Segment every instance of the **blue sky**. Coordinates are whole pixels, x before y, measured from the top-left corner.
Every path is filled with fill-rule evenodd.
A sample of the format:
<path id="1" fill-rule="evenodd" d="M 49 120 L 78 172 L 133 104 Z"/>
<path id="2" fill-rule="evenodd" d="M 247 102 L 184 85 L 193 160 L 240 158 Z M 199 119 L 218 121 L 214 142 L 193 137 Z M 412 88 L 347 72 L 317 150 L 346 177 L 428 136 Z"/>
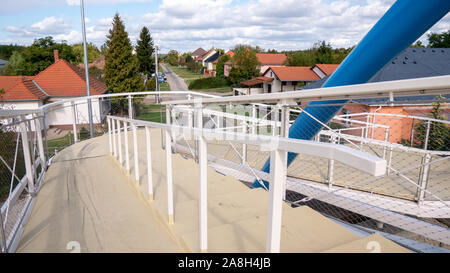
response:
<path id="1" fill-rule="evenodd" d="M 187 1 L 175 0 L 85 0 L 85 11 L 88 41 L 100 45 L 104 43 L 108 30 L 111 26 L 111 19 L 117 11 L 124 21 L 131 40 L 134 44 L 143 25 L 149 27 L 153 38 L 161 47 L 163 52 L 173 49 L 183 52 L 191 51 L 199 47 L 207 49 L 213 46 L 228 49 L 239 43 L 257 45 L 266 49 L 274 48 L 280 50 L 304 49 L 312 46 L 315 41 L 326 40 L 336 47 L 347 47 L 355 45 L 392 4 L 395 0 L 229 0 L 191 0 Z M 0 44 L 12 43 L 30 45 L 34 39 L 52 35 L 56 41 L 66 40 L 69 44 L 81 42 L 81 32 L 79 0 L 3 0 L 0 16 Z M 440 32 L 450 29 L 450 16 L 448 15 L 430 30 Z M 420 40 L 426 40 L 425 34 Z"/>

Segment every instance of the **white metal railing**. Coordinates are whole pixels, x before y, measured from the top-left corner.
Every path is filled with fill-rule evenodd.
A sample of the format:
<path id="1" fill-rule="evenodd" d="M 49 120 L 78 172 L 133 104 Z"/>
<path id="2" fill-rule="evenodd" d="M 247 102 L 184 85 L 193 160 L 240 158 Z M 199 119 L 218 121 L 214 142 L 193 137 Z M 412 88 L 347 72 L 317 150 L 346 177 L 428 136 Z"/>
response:
<path id="1" fill-rule="evenodd" d="M 83 113 L 79 111 L 80 106 L 87 104 L 88 100 L 108 100 L 112 98 L 128 98 L 130 118 L 133 114 L 132 99 L 136 97 L 154 96 L 172 99 L 182 96 L 189 100 L 200 97 L 213 98 L 217 96 L 190 91 L 179 91 L 161 92 L 148 91 L 142 92 L 108 94 L 84 97 L 69 98 L 43 105 L 35 109 L 15 110 L 0 109 L 0 132 L 14 134 L 16 139 L 14 143 L 16 151 L 14 158 L 14 151 L 7 151 L 12 153 L 13 158 L 3 158 L 0 153 L 0 166 L 8 172 L 0 175 L 9 175 L 10 184 L 7 188 L 9 192 L 5 198 L 0 204 L 0 252 L 13 252 L 16 248 L 33 205 L 42 180 L 52 159 L 52 155 L 47 146 L 48 115 L 60 109 L 69 110 L 64 113 L 71 115 L 65 118 L 72 124 L 73 140 L 68 145 L 74 144 L 81 140 L 79 136 L 79 127 L 87 118 L 83 118 Z M 106 123 L 110 130 L 128 130 L 129 126 L 110 121 Z M 18 174 L 15 166 L 19 159 L 24 162 L 24 174 Z M 111 109 L 101 109 L 100 115 L 106 115 Z M 125 159 L 124 163 L 128 173 L 130 169 L 128 159 Z M 11 147 L 0 145 L 0 149 L 8 149 Z M 17 152 L 18 147 L 21 151 L 20 158 Z M 137 181 L 139 170 L 135 170 Z M 2 181 L 6 181 L 6 177 L 1 177 Z M 127 135 L 125 135 L 125 143 L 127 143 Z M 101 123 L 103 119 L 101 118 L 97 121 Z M 114 150 L 121 148 L 114 146 Z M 125 147 L 126 151 L 128 154 L 128 147 Z M 115 150 L 114 153 L 122 154 Z M 134 147 L 136 155 L 137 147 Z M 1 185 L 6 188 L 7 184 Z"/>
<path id="2" fill-rule="evenodd" d="M 156 128 L 165 130 L 164 136 L 165 140 L 167 199 L 167 213 L 170 224 L 174 224 L 172 161 L 172 151 L 171 146 L 174 138 L 181 136 L 198 141 L 198 149 L 200 176 L 199 208 L 200 214 L 199 232 L 200 236 L 200 250 L 207 251 L 207 173 L 208 157 L 207 142 L 211 140 L 227 140 L 243 144 L 252 144 L 257 143 L 262 147 L 271 150 L 271 181 L 269 204 L 269 214 L 267 238 L 267 252 L 279 252 L 280 248 L 281 224 L 281 211 L 286 180 L 286 160 L 287 152 L 306 154 L 313 154 L 325 158 L 335 160 L 375 176 L 383 175 L 386 168 L 386 161 L 366 153 L 340 145 L 278 137 L 275 139 L 270 136 L 218 131 L 211 129 L 204 129 L 202 108 L 198 106 L 195 110 L 196 120 L 196 128 L 172 125 L 171 120 L 172 115 L 167 107 L 166 112 L 166 124 L 157 123 L 112 116 L 106 117 L 109 123 L 118 125 L 116 130 L 113 125 L 110 134 L 110 152 L 119 162 L 123 166 L 121 146 L 122 142 L 121 133 L 128 134 L 119 128 L 128 128 L 119 124 L 124 123 L 129 123 L 133 129 L 133 136 L 136 135 L 136 126 L 144 127 L 146 134 L 146 150 L 151 145 L 150 128 Z M 137 137 L 133 137 L 134 152 L 134 166 L 139 166 L 138 147 Z M 146 195 L 150 198 L 153 192 L 150 182 Z M 151 175 L 153 171 L 147 161 L 147 172 Z M 129 153 L 125 151 L 125 158 L 130 158 Z M 139 177 L 137 173 L 136 179 L 139 184 Z M 147 156 L 147 160 L 151 162 L 151 157 Z"/>
<path id="3" fill-rule="evenodd" d="M 188 91 L 116 93 L 88 97 L 92 100 L 98 99 L 107 101 L 111 98 L 127 98 L 129 107 L 129 119 L 108 116 L 106 120 L 109 132 L 110 150 L 118 159 L 128 173 L 131 158 L 122 155 L 133 152 L 136 162 L 138 153 L 143 147 L 138 146 L 136 135 L 137 126 L 146 127 L 146 149 L 150 149 L 151 137 L 149 128 L 159 128 L 167 132 L 164 136 L 166 146 L 167 170 L 171 170 L 170 152 L 177 134 L 172 130 L 184 132 L 180 135 L 196 139 L 198 143 L 194 150 L 198 157 L 199 164 L 205 166 L 205 155 L 209 160 L 208 146 L 202 147 L 202 141 L 208 142 L 210 137 L 229 137 L 228 142 L 242 144 L 242 151 L 235 151 L 241 155 L 239 164 L 244 164 L 247 155 L 246 146 L 256 145 L 270 151 L 274 165 L 280 166 L 280 156 L 289 151 L 323 158 L 330 162 L 348 160 L 345 164 L 372 174 L 380 174 L 387 170 L 399 176 L 403 173 L 390 170 L 391 156 L 372 156 L 373 161 L 364 161 L 368 153 L 349 148 L 343 145 L 286 139 L 277 135 L 285 136 L 289 123 L 289 119 L 280 120 L 279 115 L 288 115 L 297 101 L 301 101 L 361 98 L 371 98 L 436 94 L 450 94 L 450 76 L 442 76 L 429 78 L 337 87 L 323 89 L 243 96 L 221 97 Z M 45 174 L 46 168 L 51 162 L 51 156 L 45 154 L 46 136 L 37 134 L 31 127 L 36 128 L 47 129 L 46 116 L 56 109 L 65 108 L 70 109 L 72 117 L 72 129 L 74 133 L 74 143 L 79 141 L 77 131 L 81 121 L 79 105 L 87 103 L 87 97 L 66 99 L 29 110 L 0 110 L 0 120 L 8 120 L 8 124 L 0 126 L 3 131 L 11 127 L 13 132 L 20 132 L 20 137 L 26 144 L 31 136 L 35 144 L 30 144 L 28 148 L 31 155 L 29 159 L 25 158 L 27 172 L 23 178 L 14 177 L 19 182 L 7 199 L 11 205 L 17 197 L 25 191 L 30 191 L 30 197 L 23 214 L 29 213 L 34 195 L 39 188 L 39 182 Z M 239 126 L 221 126 L 220 122 L 215 130 L 203 128 L 204 124 L 195 123 L 196 129 L 174 125 L 172 109 L 181 109 L 191 116 L 191 128 L 195 116 L 213 118 L 221 113 L 206 107 L 213 104 L 223 105 L 250 104 L 250 115 L 244 118 L 229 112 L 226 118 L 238 120 Z M 161 103 L 166 106 L 166 124 L 162 124 L 133 120 L 132 98 L 145 96 L 166 96 L 169 100 Z M 333 142 L 338 143 L 340 137 L 360 144 L 368 139 L 366 128 L 362 136 L 354 136 L 335 130 L 321 131 L 323 135 L 335 136 Z M 419 199 L 427 189 L 427 167 L 438 160 L 424 158 L 429 161 L 422 162 L 421 180 L 422 184 L 415 182 L 420 190 Z M 361 127 L 393 129 L 375 122 L 353 121 L 354 114 L 338 116 L 335 120 L 342 121 L 349 117 L 351 122 Z M 6 247 L 8 251 L 13 250 L 24 224 L 23 217 L 14 224 L 14 238 L 7 238 Z M 366 144 L 376 144 L 386 148 L 417 152 L 414 148 L 374 139 Z M 263 179 L 275 181 L 282 169 L 274 169 L 272 174 L 277 173 L 275 177 L 269 178 L 257 170 L 248 167 L 238 171 L 249 173 L 252 177 L 259 176 Z M 277 194 L 271 201 L 272 211 L 278 210 L 280 189 L 276 187 L 269 194 Z M 258 126 L 268 126 L 273 128 L 269 135 L 259 135 L 255 140 Z M 128 147 L 128 134 L 119 137 L 118 132 L 126 132 L 133 131 L 133 147 Z M 271 108 L 266 114 L 258 116 L 256 111 L 257 107 Z M 276 250 L 277 239 L 271 235 L 272 242 L 269 250 Z M 329 184 L 333 187 L 333 172 L 329 167 L 328 178 Z M 379 200 L 370 204 L 392 210 L 392 207 L 380 205 Z M 300 186 L 296 185 L 298 191 L 308 188 L 309 184 L 305 183 Z M 148 198 L 153 198 L 152 188 L 150 184 L 147 190 Z M 168 172 L 168 188 L 172 189 L 171 172 Z M 168 213 L 173 223 L 173 208 L 169 204 Z M 428 150 L 427 155 L 449 155 Z M 3 203 L 2 210 L 4 224 L 7 206 Z M 123 150 L 117 146 L 117 142 L 126 142 Z M 147 170 L 151 168 L 151 155 L 147 159 Z M 139 170 L 135 170 L 135 180 L 139 184 Z M 418 212 L 428 206 L 425 199 L 425 206 L 416 206 Z M 330 193 L 326 198 L 319 196 L 323 200 L 333 199 Z M 204 249 L 206 240 L 204 237 L 200 249 Z M 168 195 L 169 203 L 173 202 L 173 196 Z M 382 218 L 379 213 L 370 216 Z M 278 233 L 275 225 L 271 231 Z M 265 117 L 272 113 L 270 121 Z M 10 120 L 21 116 L 22 120 Z M 275 103 L 278 105 L 268 105 L 262 103 Z M 176 100 L 180 96 L 188 99 Z M 36 120 L 40 120 L 40 124 L 34 124 Z M 393 204 L 390 199 L 385 204 Z M 103 113 L 107 113 L 109 109 L 104 109 Z M 350 190 L 344 194 L 354 193 Z M 366 165 L 362 162 L 372 162 Z M 200 203 L 205 203 L 203 198 Z"/>

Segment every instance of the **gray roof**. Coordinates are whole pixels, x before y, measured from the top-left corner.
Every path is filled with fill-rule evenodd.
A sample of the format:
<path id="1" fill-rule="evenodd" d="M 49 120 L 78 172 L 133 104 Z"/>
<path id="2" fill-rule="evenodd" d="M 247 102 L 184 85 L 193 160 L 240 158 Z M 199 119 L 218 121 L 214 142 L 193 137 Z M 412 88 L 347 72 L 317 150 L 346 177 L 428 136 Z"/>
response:
<path id="1" fill-rule="evenodd" d="M 369 82 L 378 82 L 398 80 L 407 79 L 427 77 L 446 75 L 450 75 L 450 48 L 407 48 L 395 57 L 378 72 Z M 325 83 L 329 76 L 327 76 L 322 79 L 304 86 L 302 89 L 309 89 L 320 88 Z"/>
<path id="2" fill-rule="evenodd" d="M 450 75 L 450 48 L 407 48 L 395 57 L 378 72 L 369 82 L 379 82 L 426 77 Z M 320 88 L 327 80 L 330 76 L 326 76 L 320 80 L 311 83 L 301 88 L 303 89 L 311 89 Z M 411 100 L 429 100 L 428 96 L 421 96 L 419 97 L 406 97 L 402 99 L 398 98 L 396 99 L 404 101 Z M 380 98 L 377 102 L 382 102 Z"/>
<path id="3" fill-rule="evenodd" d="M 205 63 L 208 62 L 212 62 L 219 58 L 221 55 L 221 53 L 219 52 L 217 52 L 211 56 L 204 61 Z"/>
<path id="4" fill-rule="evenodd" d="M 1 59 L 0 60 L 0 64 L 4 65 L 8 63 L 8 61 Z"/>

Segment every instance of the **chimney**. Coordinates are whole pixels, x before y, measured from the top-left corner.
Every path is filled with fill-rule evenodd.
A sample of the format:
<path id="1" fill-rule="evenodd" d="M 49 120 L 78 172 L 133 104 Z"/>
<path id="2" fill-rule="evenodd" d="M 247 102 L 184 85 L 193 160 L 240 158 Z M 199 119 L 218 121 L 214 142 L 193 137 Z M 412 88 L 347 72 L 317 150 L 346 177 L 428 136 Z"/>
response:
<path id="1" fill-rule="evenodd" d="M 53 51 L 54 55 L 54 59 L 55 63 L 59 60 L 59 51 L 57 50 L 55 50 Z"/>

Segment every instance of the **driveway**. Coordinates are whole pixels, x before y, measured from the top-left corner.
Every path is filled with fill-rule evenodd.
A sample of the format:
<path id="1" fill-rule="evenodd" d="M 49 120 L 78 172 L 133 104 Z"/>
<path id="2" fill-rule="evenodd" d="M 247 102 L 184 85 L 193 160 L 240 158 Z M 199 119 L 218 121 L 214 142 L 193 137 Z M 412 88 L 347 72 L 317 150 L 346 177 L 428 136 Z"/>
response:
<path id="1" fill-rule="evenodd" d="M 169 68 L 166 65 L 162 64 L 161 65 L 163 72 L 166 74 L 167 78 L 167 82 L 169 83 L 171 91 L 188 91 L 188 88 L 184 80 L 176 74 Z"/>

